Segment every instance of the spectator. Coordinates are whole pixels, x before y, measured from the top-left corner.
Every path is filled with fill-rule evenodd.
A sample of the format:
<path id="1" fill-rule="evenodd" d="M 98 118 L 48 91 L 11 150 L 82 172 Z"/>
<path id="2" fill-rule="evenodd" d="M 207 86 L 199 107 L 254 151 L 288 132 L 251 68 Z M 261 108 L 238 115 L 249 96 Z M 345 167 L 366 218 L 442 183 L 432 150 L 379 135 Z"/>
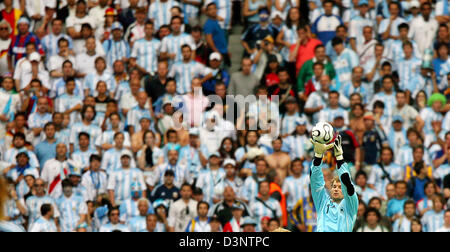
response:
<path id="1" fill-rule="evenodd" d="M 206 22 L 204 28 L 206 38 L 207 46 L 214 52 L 221 54 L 221 58 L 223 59 L 223 63 L 228 67 L 231 67 L 231 63 L 230 56 L 228 52 L 228 45 L 226 35 L 224 30 L 220 27 L 218 13 L 217 5 L 213 2 L 208 4 L 206 8 L 207 14 L 209 18 Z"/>
<path id="2" fill-rule="evenodd" d="M 381 218 L 381 214 L 376 209 L 372 208 L 369 208 L 365 211 L 364 216 L 365 224 L 356 231 L 359 232 L 388 232 L 388 231 L 384 226 L 380 224 Z"/>
<path id="3" fill-rule="evenodd" d="M 252 60 L 248 58 L 242 58 L 241 65 L 242 71 L 232 74 L 230 83 L 227 94 L 232 95 L 241 95 L 245 97 L 251 94 L 253 94 L 254 90 L 259 84 L 258 78 L 251 71 L 252 64 Z M 243 82 L 246 85 L 242 85 Z"/>
<path id="4" fill-rule="evenodd" d="M 211 232 L 210 219 L 207 215 L 209 210 L 209 205 L 207 202 L 203 202 L 203 201 L 198 203 L 197 208 L 197 214 L 198 216 L 192 220 L 190 222 L 187 226 L 185 232 Z"/>
<path id="5" fill-rule="evenodd" d="M 444 214 L 445 214 L 444 217 L 444 225 L 435 232 L 448 232 L 450 229 L 450 210 L 448 209 L 447 209 Z"/>
<path id="6" fill-rule="evenodd" d="M 441 227 L 444 225 L 444 215 L 445 217 L 444 202 L 445 204 L 444 197 L 441 195 L 437 194 L 432 197 L 433 204 L 433 208 L 425 213 L 422 218 L 423 228 L 425 232 L 435 232 Z"/>
<path id="7" fill-rule="evenodd" d="M 404 203 L 403 210 L 404 214 L 401 215 L 393 224 L 393 232 L 411 232 L 411 222 L 415 215 L 415 206 L 414 201 L 410 200 L 409 200 Z"/>
<path id="8" fill-rule="evenodd" d="M 269 15 L 269 11 L 264 8 L 258 10 L 254 10 L 257 15 L 254 20 L 252 25 L 246 29 L 241 39 L 241 43 L 245 50 L 244 52 L 244 56 L 249 56 L 253 54 L 257 48 L 258 41 L 262 41 L 265 37 L 271 36 L 272 38 L 276 38 L 278 34 L 278 30 L 270 23 Z"/>
<path id="9" fill-rule="evenodd" d="M 338 26 L 344 24 L 339 16 L 333 14 L 334 1 L 326 0 L 322 4 L 324 10 L 324 14 L 320 15 L 314 22 L 312 26 L 311 32 L 317 35 L 317 36 L 322 43 L 326 45 L 329 41 L 333 39 L 336 35 L 335 31 Z"/>
<path id="10" fill-rule="evenodd" d="M 101 226 L 99 231 L 104 233 L 109 232 L 130 232 L 130 231 L 126 225 L 120 223 L 119 220 L 120 212 L 119 208 L 115 207 L 112 207 L 114 208 L 109 209 L 108 214 L 109 223 L 106 224 Z"/>
<path id="11" fill-rule="evenodd" d="M 30 229 L 30 232 L 58 232 L 58 230 L 54 222 L 53 223 L 54 211 L 53 206 L 49 204 L 43 204 L 41 207 L 41 217 L 38 219 L 33 224 Z"/>
<path id="12" fill-rule="evenodd" d="M 317 46 L 323 44 L 318 40 L 310 37 L 307 29 L 305 25 L 297 27 L 298 38 L 297 42 L 290 47 L 290 52 L 289 59 L 291 62 L 296 61 L 296 75 L 298 76 L 303 65 L 309 60 L 314 59 L 314 51 Z"/>

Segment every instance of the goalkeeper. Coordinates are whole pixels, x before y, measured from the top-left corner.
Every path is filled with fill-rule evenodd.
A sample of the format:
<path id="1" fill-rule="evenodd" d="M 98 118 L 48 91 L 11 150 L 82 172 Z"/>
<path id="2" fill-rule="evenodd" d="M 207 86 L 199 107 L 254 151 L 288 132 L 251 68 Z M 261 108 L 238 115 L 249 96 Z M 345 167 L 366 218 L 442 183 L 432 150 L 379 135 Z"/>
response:
<path id="1" fill-rule="evenodd" d="M 350 173 L 348 166 L 343 159 L 342 139 L 339 135 L 333 144 L 322 144 L 310 139 L 314 147 L 315 157 L 311 169 L 311 190 L 312 196 L 317 212 L 317 232 L 351 232 L 353 228 L 356 219 L 358 206 L 358 198 L 351 180 Z M 322 171 L 322 160 L 324 153 L 334 147 L 334 154 L 337 160 L 337 170 L 338 176 L 333 179 L 331 186 L 331 191 L 328 193 L 325 187 L 324 177 Z"/>

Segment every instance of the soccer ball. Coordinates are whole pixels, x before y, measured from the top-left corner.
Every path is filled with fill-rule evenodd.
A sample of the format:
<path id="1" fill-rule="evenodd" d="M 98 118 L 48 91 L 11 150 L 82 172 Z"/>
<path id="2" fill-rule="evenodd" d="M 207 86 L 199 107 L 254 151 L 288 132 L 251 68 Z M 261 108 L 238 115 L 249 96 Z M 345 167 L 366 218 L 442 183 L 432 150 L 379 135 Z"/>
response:
<path id="1" fill-rule="evenodd" d="M 313 128 L 312 133 L 312 139 L 317 142 L 320 143 L 325 144 L 329 144 L 333 142 L 336 138 L 336 134 L 334 129 L 333 126 L 326 122 L 320 122 Z"/>

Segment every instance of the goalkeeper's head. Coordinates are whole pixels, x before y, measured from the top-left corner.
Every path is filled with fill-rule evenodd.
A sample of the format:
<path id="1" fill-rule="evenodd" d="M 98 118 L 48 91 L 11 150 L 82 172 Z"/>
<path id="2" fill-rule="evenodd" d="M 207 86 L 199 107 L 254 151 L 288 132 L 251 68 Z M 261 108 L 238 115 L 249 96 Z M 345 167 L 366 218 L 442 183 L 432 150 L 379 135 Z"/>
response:
<path id="1" fill-rule="evenodd" d="M 331 188 L 330 193 L 332 200 L 338 203 L 343 200 L 344 197 L 342 192 L 341 183 L 341 182 L 338 176 L 334 177 L 331 183 Z"/>

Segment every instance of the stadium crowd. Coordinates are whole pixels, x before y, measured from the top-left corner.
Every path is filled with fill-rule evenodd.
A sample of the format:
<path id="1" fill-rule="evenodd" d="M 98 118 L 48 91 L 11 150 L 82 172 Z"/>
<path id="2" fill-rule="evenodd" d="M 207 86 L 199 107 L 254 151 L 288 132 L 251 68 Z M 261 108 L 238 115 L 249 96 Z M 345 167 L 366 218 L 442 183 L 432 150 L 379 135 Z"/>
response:
<path id="1" fill-rule="evenodd" d="M 309 130 L 318 122 L 329 121 L 343 138 L 344 156 L 351 169 L 360 201 L 355 232 L 450 232 L 450 226 L 450 2 L 444 0 L 168 0 L 3 0 L 0 4 L 0 143 L 0 231 L 60 232 L 267 232 L 283 227 L 296 232 L 314 232 L 316 227 L 316 214 L 309 187 L 310 164 L 313 154 Z M 331 152 L 323 158 L 328 167 L 323 170 L 327 187 L 333 182 L 336 161 Z M 246 106 L 231 103 L 240 95 L 246 97 L 256 94 L 256 100 Z M 242 33 L 241 44 L 229 42 L 232 34 Z M 230 54 L 242 46 L 243 55 Z M 241 59 L 241 66 L 231 65 Z"/>

